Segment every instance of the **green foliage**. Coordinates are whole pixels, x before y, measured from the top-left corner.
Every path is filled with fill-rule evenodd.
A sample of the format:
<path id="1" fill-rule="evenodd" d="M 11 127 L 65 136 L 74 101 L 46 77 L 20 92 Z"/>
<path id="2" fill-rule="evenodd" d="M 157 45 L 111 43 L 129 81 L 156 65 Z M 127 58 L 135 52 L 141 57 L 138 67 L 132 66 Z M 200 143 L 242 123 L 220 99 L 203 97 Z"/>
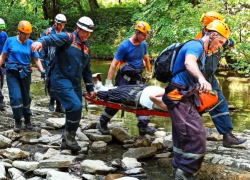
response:
<path id="1" fill-rule="evenodd" d="M 32 33 L 30 38 L 32 39 L 36 39 L 43 30 L 49 26 L 47 21 L 43 20 L 43 15 L 41 7 L 42 7 L 42 0 L 37 0 L 37 2 L 32 0 L 20 1 L 13 1 L 13 5 L 11 0 L 3 0 L 1 1 L 0 12 L 0 17 L 4 19 L 7 25 L 7 27 L 6 31 L 9 37 L 10 36 L 15 36 L 17 33 L 17 26 L 20 20 L 28 20 L 32 25 L 33 29 L 33 33 Z M 37 12 L 35 12 L 36 7 L 37 8 Z"/>

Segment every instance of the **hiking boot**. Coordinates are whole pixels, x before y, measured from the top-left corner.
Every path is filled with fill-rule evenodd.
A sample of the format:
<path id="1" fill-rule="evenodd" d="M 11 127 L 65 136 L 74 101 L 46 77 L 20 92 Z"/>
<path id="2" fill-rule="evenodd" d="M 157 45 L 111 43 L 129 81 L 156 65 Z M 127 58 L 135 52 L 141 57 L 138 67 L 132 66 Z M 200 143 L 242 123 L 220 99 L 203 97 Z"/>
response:
<path id="1" fill-rule="evenodd" d="M 62 139 L 61 150 L 68 149 L 72 151 L 72 153 L 75 153 L 81 150 L 81 148 L 78 144 L 76 140 L 75 141 L 76 132 L 72 131 L 64 131 L 62 134 Z"/>
<path id="2" fill-rule="evenodd" d="M 62 106 L 60 102 L 61 101 L 56 100 L 56 107 L 55 112 L 64 113 L 65 113 L 65 110 Z"/>
<path id="3" fill-rule="evenodd" d="M 245 138 L 238 138 L 235 136 L 230 132 L 231 133 L 229 133 L 225 135 L 223 135 L 223 146 L 226 147 L 230 148 L 232 145 L 238 145 L 243 143 L 247 141 L 246 140 Z"/>
<path id="4" fill-rule="evenodd" d="M 99 121 L 96 126 L 96 128 L 100 130 L 100 132 L 104 135 L 110 135 L 110 130 L 109 130 L 107 125 L 109 124 L 107 122 Z"/>
<path id="5" fill-rule="evenodd" d="M 178 168 L 177 168 L 176 172 L 175 170 L 174 180 L 195 180 L 195 176 L 194 178 L 193 174 L 186 172 Z"/>
<path id="6" fill-rule="evenodd" d="M 4 104 L 3 99 L 2 97 L 0 100 L 0 110 L 3 110 L 5 106 L 5 102 Z"/>
<path id="7" fill-rule="evenodd" d="M 21 129 L 21 125 L 22 123 L 20 119 L 15 119 L 15 121 L 14 132 L 15 132 L 19 133 Z"/>
<path id="8" fill-rule="evenodd" d="M 52 98 L 51 98 L 49 103 L 48 108 L 50 111 L 54 111 L 54 101 L 56 101 Z"/>
<path id="9" fill-rule="evenodd" d="M 24 123 L 26 127 L 26 129 L 31 130 L 33 129 L 33 126 L 30 121 L 30 117 L 25 117 L 25 119 Z"/>
<path id="10" fill-rule="evenodd" d="M 156 131 L 154 127 L 148 126 L 146 128 L 146 133 L 150 135 L 153 135 Z"/>
<path id="11" fill-rule="evenodd" d="M 146 131 L 147 127 L 148 126 L 139 126 L 138 128 L 140 137 L 141 136 L 145 136 L 147 133 L 147 129 Z"/>

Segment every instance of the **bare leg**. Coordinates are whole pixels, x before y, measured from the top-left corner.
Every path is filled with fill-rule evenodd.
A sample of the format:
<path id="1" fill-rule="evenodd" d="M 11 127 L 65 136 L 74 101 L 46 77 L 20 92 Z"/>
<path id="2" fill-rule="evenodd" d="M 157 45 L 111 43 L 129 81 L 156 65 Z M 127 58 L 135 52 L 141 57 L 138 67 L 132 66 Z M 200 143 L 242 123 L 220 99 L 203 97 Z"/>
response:
<path id="1" fill-rule="evenodd" d="M 151 96 L 149 97 L 151 101 L 161 108 L 163 111 L 168 111 L 167 106 L 163 103 L 162 98 L 162 97 L 165 92 L 164 88 L 162 91 L 159 91 L 153 95 L 149 95 Z"/>

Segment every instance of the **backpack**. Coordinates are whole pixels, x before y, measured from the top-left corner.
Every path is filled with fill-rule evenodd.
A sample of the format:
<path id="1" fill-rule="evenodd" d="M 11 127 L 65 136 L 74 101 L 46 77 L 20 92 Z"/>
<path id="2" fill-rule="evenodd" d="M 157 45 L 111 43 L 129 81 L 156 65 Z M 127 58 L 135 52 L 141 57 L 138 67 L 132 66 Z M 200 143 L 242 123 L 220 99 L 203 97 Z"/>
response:
<path id="1" fill-rule="evenodd" d="M 163 83 L 169 82 L 175 75 L 187 69 L 185 68 L 181 70 L 180 70 L 173 74 L 172 72 L 174 64 L 175 61 L 178 54 L 181 49 L 187 42 L 192 41 L 197 41 L 201 43 L 199 40 L 192 39 L 184 43 L 174 43 L 165 48 L 160 54 L 157 58 L 154 63 L 154 68 L 153 72 L 154 72 L 153 78 L 155 78 L 159 81 Z M 203 53 L 202 53 L 199 58 L 199 62 L 201 61 L 203 57 Z"/>

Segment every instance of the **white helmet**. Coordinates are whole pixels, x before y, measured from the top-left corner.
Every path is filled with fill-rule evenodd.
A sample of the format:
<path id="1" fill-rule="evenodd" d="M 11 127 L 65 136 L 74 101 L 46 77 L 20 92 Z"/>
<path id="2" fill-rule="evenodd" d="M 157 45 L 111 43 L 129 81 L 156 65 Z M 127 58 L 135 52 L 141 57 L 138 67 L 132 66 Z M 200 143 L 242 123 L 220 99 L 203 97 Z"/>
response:
<path id="1" fill-rule="evenodd" d="M 66 19 L 65 15 L 61 14 L 57 14 L 54 20 L 56 23 L 66 23 L 67 20 Z"/>
<path id="2" fill-rule="evenodd" d="M 76 25 L 80 28 L 84 30 L 89 32 L 93 32 L 94 28 L 94 24 L 93 21 L 88 17 L 84 16 L 82 17 L 77 21 Z"/>
<path id="3" fill-rule="evenodd" d="M 1 17 L 0 20 L 0 29 L 5 29 L 6 27 L 6 25 L 3 19 Z"/>

